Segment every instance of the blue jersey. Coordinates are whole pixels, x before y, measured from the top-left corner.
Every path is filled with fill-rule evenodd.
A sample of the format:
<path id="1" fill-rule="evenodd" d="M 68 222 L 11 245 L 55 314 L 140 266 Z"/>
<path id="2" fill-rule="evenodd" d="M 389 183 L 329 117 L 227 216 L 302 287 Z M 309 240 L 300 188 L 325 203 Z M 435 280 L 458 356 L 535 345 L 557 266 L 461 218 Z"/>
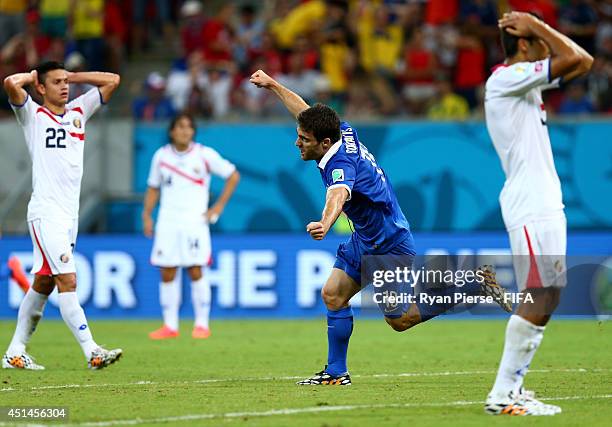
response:
<path id="1" fill-rule="evenodd" d="M 384 171 L 378 166 L 374 157 L 359 140 L 356 130 L 352 128 L 350 124 L 341 122 L 341 139 L 333 145 L 320 161 L 318 165 L 324 183 L 327 188 L 344 187 L 349 191 L 349 200 L 345 203 L 343 210 L 354 225 L 354 236 L 367 251 L 374 254 L 387 252 L 411 236 L 408 222 L 405 217 L 398 202 L 390 182 Z"/>

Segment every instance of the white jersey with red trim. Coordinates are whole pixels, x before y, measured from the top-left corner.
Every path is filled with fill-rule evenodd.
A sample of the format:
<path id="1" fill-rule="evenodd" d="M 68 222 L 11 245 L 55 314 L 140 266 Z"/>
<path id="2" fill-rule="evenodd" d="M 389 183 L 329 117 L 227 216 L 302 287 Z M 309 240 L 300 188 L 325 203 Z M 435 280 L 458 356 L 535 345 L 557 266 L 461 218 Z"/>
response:
<path id="1" fill-rule="evenodd" d="M 178 152 L 171 143 L 158 149 L 153 157 L 148 180 L 148 186 L 161 189 L 160 204 L 158 222 L 164 221 L 197 223 L 202 221 L 208 208 L 211 176 L 216 175 L 224 179 L 228 178 L 236 169 L 234 165 L 220 156 L 218 152 L 211 148 L 193 142 L 185 152 Z"/>
<path id="2" fill-rule="evenodd" d="M 74 219 L 78 217 L 81 180 L 83 172 L 83 160 L 85 140 L 85 125 L 90 116 L 103 104 L 99 89 L 95 88 L 67 104 L 64 115 L 57 115 L 34 101 L 28 96 L 22 105 L 11 105 L 23 130 L 27 146 L 32 160 L 32 180 L 33 190 L 29 204 L 27 217 L 28 221 L 44 218 L 49 219 Z"/>
<path id="3" fill-rule="evenodd" d="M 542 97 L 542 90 L 559 87 L 560 79 L 551 80 L 550 69 L 550 58 L 535 62 L 523 62 L 497 67 L 487 81 L 485 95 L 485 111 L 487 128 L 501 162 L 506 178 L 500 197 L 502 214 L 507 230 L 513 230 L 529 222 L 549 218 L 564 216 L 560 181 L 555 168 L 547 126 L 547 119 Z"/>

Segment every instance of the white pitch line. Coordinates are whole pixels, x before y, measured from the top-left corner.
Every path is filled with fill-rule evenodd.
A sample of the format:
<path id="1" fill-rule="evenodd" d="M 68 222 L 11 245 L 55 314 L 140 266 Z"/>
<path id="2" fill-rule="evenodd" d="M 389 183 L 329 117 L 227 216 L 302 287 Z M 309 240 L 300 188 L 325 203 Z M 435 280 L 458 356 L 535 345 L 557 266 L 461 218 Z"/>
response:
<path id="1" fill-rule="evenodd" d="M 441 407 L 466 406 L 471 405 L 484 404 L 484 401 L 452 401 L 441 403 L 421 403 L 389 404 L 365 404 L 351 405 L 321 406 L 298 408 L 292 408 L 278 409 L 263 411 L 256 411 L 234 412 L 211 414 L 192 414 L 179 416 L 175 416 L 151 418 L 140 418 L 77 423 L 68 425 L 54 424 L 57 427 L 68 427 L 72 426 L 91 427 L 107 427 L 128 425 L 151 424 L 216 419 L 228 419 L 248 417 L 264 417 L 326 412 L 335 412 L 370 409 L 409 408 Z M 563 400 L 612 399 L 612 394 L 604 394 L 606 395 L 582 396 L 564 396 L 545 398 L 540 400 L 554 401 Z M 12 425 L 7 423 L 0 423 L 0 426 L 7 426 Z M 33 427 L 37 425 L 30 425 Z"/>
<path id="2" fill-rule="evenodd" d="M 209 379 L 161 382 L 149 381 L 144 380 L 127 383 L 74 384 L 67 384 L 32 387 L 28 389 L 20 389 L 12 387 L 4 388 L 0 389 L 0 392 L 21 392 L 65 389 L 125 387 L 148 385 L 158 385 L 162 386 L 217 383 L 228 382 L 263 381 L 294 380 L 303 378 L 303 376 L 282 376 L 278 377 L 258 377 L 236 378 Z M 433 372 L 414 372 L 410 373 L 353 375 L 352 378 L 382 378 L 421 377 L 456 376 L 494 374 L 498 371 L 488 370 L 490 371 L 481 370 L 483 371 L 455 371 Z M 576 369 L 538 369 L 530 370 L 529 373 L 552 373 L 556 372 L 573 373 L 582 373 L 609 372 L 611 369 L 590 369 L 578 368 Z"/>

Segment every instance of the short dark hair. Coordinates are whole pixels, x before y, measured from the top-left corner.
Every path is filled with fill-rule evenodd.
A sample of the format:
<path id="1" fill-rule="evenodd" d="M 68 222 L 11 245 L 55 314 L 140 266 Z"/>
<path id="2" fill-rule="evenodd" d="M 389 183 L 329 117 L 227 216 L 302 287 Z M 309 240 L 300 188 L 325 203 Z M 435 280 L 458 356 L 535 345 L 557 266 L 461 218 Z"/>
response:
<path id="1" fill-rule="evenodd" d="M 505 57 L 506 58 L 511 58 L 515 56 L 518 52 L 518 42 L 520 38 L 527 40 L 531 44 L 535 39 L 534 37 L 520 37 L 513 35 L 508 32 L 506 28 L 500 29 L 501 42 Z M 537 19 L 542 20 L 540 16 L 533 12 L 527 12 L 530 14 L 537 18 Z"/>
<path id="2" fill-rule="evenodd" d="M 50 61 L 39 64 L 35 69 L 37 73 L 38 82 L 44 84 L 47 73 L 51 71 L 60 69 L 61 70 L 65 70 L 65 65 L 61 62 L 54 61 Z"/>
<path id="3" fill-rule="evenodd" d="M 172 118 L 169 124 L 168 129 L 168 137 L 171 143 L 173 143 L 172 139 L 170 134 L 180 119 L 184 118 L 188 119 L 195 134 L 196 128 L 195 121 L 193 117 L 190 113 L 186 112 L 181 112 Z"/>
<path id="4" fill-rule="evenodd" d="M 330 138 L 333 143 L 340 139 L 340 120 L 338 115 L 333 109 L 326 105 L 318 103 L 313 106 L 299 113 L 297 120 L 300 127 L 303 131 L 312 133 L 317 141 L 322 141 L 326 138 Z"/>

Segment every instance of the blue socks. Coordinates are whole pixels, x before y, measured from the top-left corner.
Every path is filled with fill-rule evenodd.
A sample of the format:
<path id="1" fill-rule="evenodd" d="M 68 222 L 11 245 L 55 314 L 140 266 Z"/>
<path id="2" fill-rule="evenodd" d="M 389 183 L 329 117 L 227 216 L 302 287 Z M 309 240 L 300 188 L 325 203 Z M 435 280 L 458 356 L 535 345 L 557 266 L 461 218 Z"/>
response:
<path id="1" fill-rule="evenodd" d="M 330 374 L 336 376 L 343 374 L 347 372 L 347 352 L 349 341 L 353 328 L 353 312 L 350 306 L 337 311 L 327 310 L 328 339 L 328 365 L 326 371 Z"/>
<path id="2" fill-rule="evenodd" d="M 454 285 L 446 287 L 437 288 L 431 287 L 431 288 L 420 291 L 431 297 L 439 297 L 446 296 L 450 297 L 451 302 L 441 302 L 421 301 L 420 296 L 416 294 L 416 304 L 420 314 L 421 322 L 424 322 L 449 310 L 457 304 L 454 301 L 454 294 L 458 293 L 468 295 L 478 295 L 480 292 L 480 283 L 472 282 L 459 287 Z"/>

